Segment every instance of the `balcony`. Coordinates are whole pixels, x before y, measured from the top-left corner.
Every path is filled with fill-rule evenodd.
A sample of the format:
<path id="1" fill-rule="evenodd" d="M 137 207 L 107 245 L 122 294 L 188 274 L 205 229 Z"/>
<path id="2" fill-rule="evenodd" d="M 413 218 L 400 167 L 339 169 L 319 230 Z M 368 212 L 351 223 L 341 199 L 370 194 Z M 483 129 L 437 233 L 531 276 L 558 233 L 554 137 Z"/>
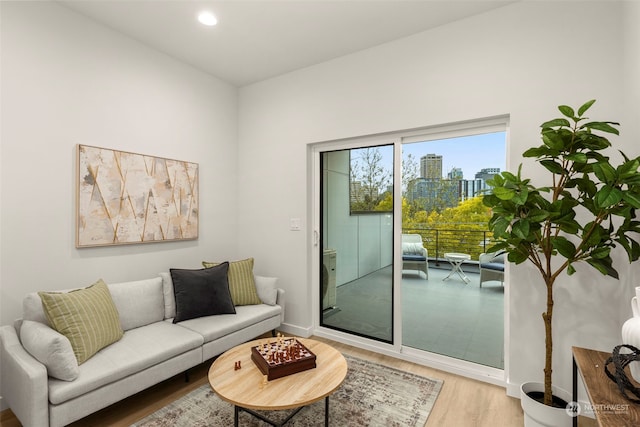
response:
<path id="1" fill-rule="evenodd" d="M 444 259 L 444 254 L 450 252 L 455 252 L 469 254 L 471 257 L 469 264 L 477 263 L 479 255 L 484 252 L 495 243 L 491 232 L 487 230 L 480 230 L 465 228 L 462 224 L 460 229 L 407 228 L 403 228 L 402 233 L 407 234 L 418 234 L 422 236 L 423 244 L 428 251 L 430 261 L 438 266 L 443 263 L 448 267 L 448 262 Z"/>
<path id="2" fill-rule="evenodd" d="M 403 345 L 422 350 L 500 369 L 504 368 L 504 289 L 500 281 L 484 282 L 482 289 L 479 285 L 478 257 L 491 243 L 489 231 L 469 230 L 412 229 L 403 229 L 403 233 L 421 234 L 429 253 L 430 265 L 428 281 L 419 271 L 405 270 L 402 275 L 402 295 Z M 388 289 L 392 274 L 392 266 L 388 266 L 370 274 L 337 287 L 336 309 L 324 315 L 325 325 L 349 330 L 369 336 L 383 338 L 389 334 L 389 319 L 392 315 L 391 300 L 379 297 L 390 292 L 378 291 L 383 288 Z M 461 266 L 470 280 L 467 284 L 456 275 L 444 280 L 451 270 L 451 266 L 444 258 L 445 252 L 460 252 L 470 254 L 472 259 Z"/>

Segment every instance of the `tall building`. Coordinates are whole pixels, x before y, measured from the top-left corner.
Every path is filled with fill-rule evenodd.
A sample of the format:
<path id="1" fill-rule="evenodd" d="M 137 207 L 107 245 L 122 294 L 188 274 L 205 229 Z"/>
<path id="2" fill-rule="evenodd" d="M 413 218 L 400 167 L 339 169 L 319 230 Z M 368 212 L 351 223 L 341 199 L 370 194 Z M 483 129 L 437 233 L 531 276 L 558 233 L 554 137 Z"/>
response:
<path id="1" fill-rule="evenodd" d="M 447 208 L 456 206 L 459 200 L 458 189 L 458 180 L 438 179 L 417 178 L 409 183 L 409 190 L 407 194 L 408 201 L 412 203 L 418 202 L 420 208 L 429 212 L 433 210 L 441 211 Z"/>
<path id="2" fill-rule="evenodd" d="M 460 180 L 458 186 L 459 184 L 459 196 L 461 201 L 467 200 L 467 199 L 482 195 L 482 191 L 484 183 L 483 179 L 476 179 L 472 180 Z"/>
<path id="3" fill-rule="evenodd" d="M 484 168 L 475 174 L 475 178 L 477 179 L 481 179 L 485 181 L 489 180 L 490 179 L 495 175 L 500 173 L 500 168 Z"/>
<path id="4" fill-rule="evenodd" d="M 459 188 L 460 188 L 460 196 L 462 200 L 482 195 L 484 191 L 488 189 L 487 181 L 495 176 L 495 175 L 500 173 L 500 168 L 484 168 L 475 174 L 475 180 L 467 180 L 461 181 Z"/>
<path id="5" fill-rule="evenodd" d="M 461 168 L 457 168 L 455 167 L 451 169 L 451 170 L 447 175 L 448 179 L 453 181 L 462 180 L 463 178 L 463 172 Z"/>
<path id="6" fill-rule="evenodd" d="M 420 168 L 421 178 L 431 179 L 438 180 L 442 179 L 443 175 L 442 170 L 442 156 L 434 154 L 428 154 L 421 157 L 420 162 Z"/>

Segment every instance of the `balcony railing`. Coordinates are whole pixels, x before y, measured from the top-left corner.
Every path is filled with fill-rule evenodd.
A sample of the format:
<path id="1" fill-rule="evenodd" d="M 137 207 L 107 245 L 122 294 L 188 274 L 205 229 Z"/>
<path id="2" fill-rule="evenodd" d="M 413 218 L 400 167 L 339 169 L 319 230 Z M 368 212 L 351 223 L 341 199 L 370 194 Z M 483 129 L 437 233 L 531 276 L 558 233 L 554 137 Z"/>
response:
<path id="1" fill-rule="evenodd" d="M 495 243 L 492 233 L 488 230 L 458 229 L 409 228 L 403 228 L 403 233 L 412 234 L 418 234 L 422 236 L 423 244 L 428 251 L 429 258 L 434 260 L 438 263 L 444 260 L 444 253 L 451 252 L 465 253 L 471 255 L 471 261 L 477 262 L 480 254 L 486 252 L 486 249 Z"/>

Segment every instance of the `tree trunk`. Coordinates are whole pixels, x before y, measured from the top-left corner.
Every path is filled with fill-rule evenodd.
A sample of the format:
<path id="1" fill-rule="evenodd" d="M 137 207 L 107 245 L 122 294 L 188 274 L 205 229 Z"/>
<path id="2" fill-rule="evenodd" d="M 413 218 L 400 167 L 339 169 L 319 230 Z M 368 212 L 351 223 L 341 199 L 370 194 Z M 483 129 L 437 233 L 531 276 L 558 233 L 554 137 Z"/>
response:
<path id="1" fill-rule="evenodd" d="M 554 303 L 553 298 L 553 290 L 554 278 L 550 277 L 545 280 L 547 291 L 547 303 L 546 312 L 542 314 L 545 328 L 545 356 L 544 379 L 544 404 L 552 407 L 552 354 L 553 350 L 552 333 L 552 325 L 553 307 Z"/>

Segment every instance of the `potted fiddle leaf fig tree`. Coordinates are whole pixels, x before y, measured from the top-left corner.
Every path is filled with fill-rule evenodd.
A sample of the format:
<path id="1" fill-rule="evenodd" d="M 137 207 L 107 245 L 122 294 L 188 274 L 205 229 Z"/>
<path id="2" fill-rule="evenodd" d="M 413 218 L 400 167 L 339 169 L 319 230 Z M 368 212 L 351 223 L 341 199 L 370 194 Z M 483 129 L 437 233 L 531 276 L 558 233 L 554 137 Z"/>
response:
<path id="1" fill-rule="evenodd" d="M 640 158 L 630 159 L 620 151 L 620 161 L 615 164 L 604 152 L 612 145 L 604 134 L 618 134 L 619 123 L 606 121 L 591 121 L 584 115 L 596 100 L 591 100 L 576 110 L 566 105 L 557 107 L 563 116 L 541 124 L 542 145 L 525 150 L 523 156 L 535 159 L 548 173 L 547 185 L 534 187 L 530 179 L 522 177 L 522 164 L 515 175 L 506 171 L 494 176 L 488 183 L 492 189 L 483 196 L 483 203 L 493 211 L 488 225 L 497 242 L 488 252 L 506 252 L 508 261 L 517 264 L 529 261 L 539 273 L 540 283 L 546 287 L 546 307 L 542 315 L 545 334 L 544 391 L 539 394 L 544 405 L 553 407 L 552 376 L 554 286 L 562 273 L 574 274 L 578 263 L 589 265 L 604 275 L 618 278 L 618 273 L 612 264 L 611 250 L 617 246 L 623 247 L 631 263 L 640 257 L 640 245 L 634 238 L 634 234 L 640 232 L 640 223 L 635 218 L 636 209 L 640 209 Z"/>

